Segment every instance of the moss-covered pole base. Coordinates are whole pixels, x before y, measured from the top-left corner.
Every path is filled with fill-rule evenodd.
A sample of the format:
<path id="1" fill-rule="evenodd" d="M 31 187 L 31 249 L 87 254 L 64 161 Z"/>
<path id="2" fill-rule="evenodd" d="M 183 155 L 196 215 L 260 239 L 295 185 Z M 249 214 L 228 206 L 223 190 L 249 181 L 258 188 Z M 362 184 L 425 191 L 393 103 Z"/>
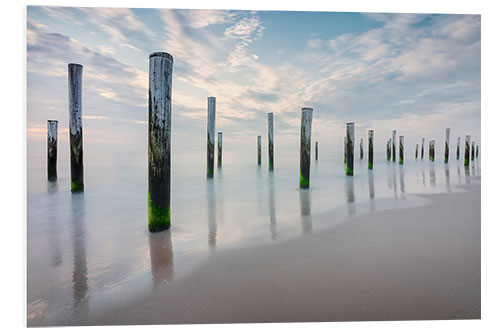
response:
<path id="1" fill-rule="evenodd" d="M 268 158 L 269 170 L 274 170 L 274 130 L 273 117 L 273 113 L 268 113 Z"/>
<path id="2" fill-rule="evenodd" d="M 369 130 L 368 133 L 368 169 L 373 169 L 373 161 L 374 153 L 373 148 L 374 132 L 373 130 Z"/>
<path id="3" fill-rule="evenodd" d="M 261 165 L 261 159 L 262 141 L 261 136 L 257 136 L 257 164 L 260 165 Z"/>
<path id="4" fill-rule="evenodd" d="M 456 159 L 459 160 L 460 152 L 460 137 L 457 137 L 457 142 L 456 155 Z"/>
<path id="5" fill-rule="evenodd" d="M 84 190 L 83 156 L 83 141 L 82 118 L 82 83 L 83 65 L 70 63 L 68 66 L 68 82 L 69 104 L 69 125 L 70 147 L 71 175 L 71 192 L 80 192 Z"/>
<path id="6" fill-rule="evenodd" d="M 218 132 L 218 166 L 219 168 L 222 167 L 222 146 L 223 134 L 222 132 Z"/>
<path id="7" fill-rule="evenodd" d="M 466 135 L 465 138 L 465 144 L 464 161 L 464 166 L 468 166 L 469 165 L 470 153 L 470 141 L 471 137 L 470 135 Z"/>
<path id="8" fill-rule="evenodd" d="M 207 169 L 206 167 L 207 178 L 213 178 L 214 174 L 214 159 L 215 137 L 215 128 L 216 106 L 216 97 L 208 97 L 207 100 Z"/>
<path id="9" fill-rule="evenodd" d="M 424 157 L 424 148 L 425 140 L 426 139 L 422 138 L 421 149 L 421 159 L 425 158 Z"/>
<path id="10" fill-rule="evenodd" d="M 360 141 L 360 159 L 363 159 L 364 155 L 363 146 L 363 138 L 361 138 Z"/>
<path id="11" fill-rule="evenodd" d="M 311 143 L 311 131 L 312 123 L 313 109 L 311 108 L 303 107 L 301 113 L 301 118 L 300 151 L 300 167 L 299 184 L 300 188 L 306 189 L 309 188 L 310 176 L 310 159 L 311 151 L 310 153 Z"/>
<path id="12" fill-rule="evenodd" d="M 449 155 L 449 148 L 450 132 L 450 128 L 446 128 L 445 137 L 445 148 L 444 159 L 444 163 L 448 163 Z"/>
<path id="13" fill-rule="evenodd" d="M 474 161 L 475 157 L 475 143 L 476 142 L 472 141 L 471 148 L 471 160 Z"/>
<path id="14" fill-rule="evenodd" d="M 404 164 L 404 136 L 400 136 L 399 139 L 399 164 Z"/>
<path id="15" fill-rule="evenodd" d="M 48 120 L 47 123 L 47 164 L 48 180 L 53 181 L 57 180 L 57 146 L 58 124 L 58 120 Z"/>
<path id="16" fill-rule="evenodd" d="M 351 122 L 346 124 L 346 155 L 347 153 L 346 160 L 346 175 L 351 176 L 355 175 L 354 174 L 354 147 L 355 137 L 354 128 L 354 124 L 355 123 Z"/>
<path id="17" fill-rule="evenodd" d="M 148 228 L 150 232 L 156 232 L 170 228 L 171 222 L 171 209 L 170 205 L 171 183 L 171 102 L 172 80 L 173 58 L 170 54 L 163 52 L 156 52 L 149 55 L 149 90 L 148 155 Z"/>
<path id="18" fill-rule="evenodd" d="M 315 142 L 315 160 L 318 160 L 318 142 Z"/>
<path id="19" fill-rule="evenodd" d="M 415 152 L 415 159 L 418 159 L 418 148 L 419 146 L 417 142 Z"/>
<path id="20" fill-rule="evenodd" d="M 393 130 L 392 133 L 392 158 L 393 162 L 396 162 L 396 130 Z"/>

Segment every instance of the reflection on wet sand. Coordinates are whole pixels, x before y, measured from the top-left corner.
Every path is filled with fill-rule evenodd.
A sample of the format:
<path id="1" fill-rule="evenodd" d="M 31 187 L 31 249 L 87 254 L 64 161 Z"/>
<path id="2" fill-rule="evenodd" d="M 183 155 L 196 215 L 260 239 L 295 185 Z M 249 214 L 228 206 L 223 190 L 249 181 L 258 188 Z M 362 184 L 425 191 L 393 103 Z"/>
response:
<path id="1" fill-rule="evenodd" d="M 348 215 L 350 216 L 356 214 L 355 202 L 354 185 L 354 178 L 352 177 L 346 177 L 345 180 L 345 187 L 347 202 Z"/>
<path id="2" fill-rule="evenodd" d="M 217 230 L 215 194 L 214 183 L 213 179 L 207 178 L 207 204 L 208 226 L 208 244 L 210 249 L 215 249 L 217 244 Z"/>
<path id="3" fill-rule="evenodd" d="M 460 165 L 457 165 L 457 169 L 458 181 L 458 185 L 462 185 L 461 169 Z"/>
<path id="4" fill-rule="evenodd" d="M 476 176 L 476 170 L 475 161 L 472 165 L 471 170 L 471 174 L 472 176 Z"/>
<path id="5" fill-rule="evenodd" d="M 307 234 L 311 233 L 313 228 L 312 224 L 311 209 L 310 195 L 309 190 L 304 189 L 300 189 L 299 192 L 300 206 L 301 212 L 302 228 L 303 234 Z"/>
<path id="6" fill-rule="evenodd" d="M 270 230 L 271 238 L 274 242 L 277 238 L 277 226 L 276 219 L 275 198 L 274 179 L 274 175 L 273 173 L 269 173 L 269 210 L 270 226 Z"/>
<path id="7" fill-rule="evenodd" d="M 173 250 L 170 230 L 166 230 L 158 233 L 149 233 L 149 243 L 152 279 L 154 287 L 158 287 L 166 283 L 169 283 L 173 281 L 174 274 L 173 257 Z"/>
<path id="8" fill-rule="evenodd" d="M 370 204 L 370 208 L 373 212 L 374 211 L 376 207 L 375 202 L 375 196 L 374 181 L 373 172 L 374 171 L 370 170 L 368 172 L 369 190 Z"/>
<path id="9" fill-rule="evenodd" d="M 59 203 L 56 196 L 51 196 L 51 199 L 48 204 L 47 210 L 49 221 L 51 221 L 47 230 L 47 238 L 50 245 L 51 259 L 51 266 L 55 268 L 60 266 L 63 262 L 63 258 L 60 245 L 61 241 L 60 234 L 60 223 L 58 217 L 57 211 L 57 207 Z M 58 190 L 58 182 L 47 182 L 47 190 L 49 194 L 56 194 Z"/>
<path id="10" fill-rule="evenodd" d="M 451 192 L 450 179 L 450 175 L 449 168 L 448 164 L 445 164 L 445 180 L 447 191 L 447 192 Z"/>
<path id="11" fill-rule="evenodd" d="M 436 178 L 435 169 L 434 165 L 432 165 L 429 170 L 430 180 L 430 185 L 434 187 L 436 186 Z"/>
<path id="12" fill-rule="evenodd" d="M 404 168 L 401 166 L 400 165 L 399 172 L 400 187 L 400 191 L 404 199 L 406 191 L 405 188 L 405 183 L 404 172 Z"/>
<path id="13" fill-rule="evenodd" d="M 471 183 L 470 178 L 470 171 L 469 166 L 464 166 L 465 174 L 465 176 L 466 184 L 470 184 Z"/>
<path id="14" fill-rule="evenodd" d="M 73 306 L 72 310 L 75 323 L 87 320 L 89 313 L 89 300 L 88 291 L 87 268 L 86 243 L 86 226 L 83 216 L 85 212 L 85 208 L 84 193 L 71 194 L 71 202 L 72 206 L 71 213 L 73 252 L 73 273 L 72 277 L 73 291 Z"/>

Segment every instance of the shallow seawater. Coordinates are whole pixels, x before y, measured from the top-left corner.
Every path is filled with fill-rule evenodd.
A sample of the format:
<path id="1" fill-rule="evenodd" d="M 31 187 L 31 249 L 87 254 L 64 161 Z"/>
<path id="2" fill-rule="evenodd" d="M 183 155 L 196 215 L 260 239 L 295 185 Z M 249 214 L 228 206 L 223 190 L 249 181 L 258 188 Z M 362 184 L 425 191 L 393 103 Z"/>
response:
<path id="1" fill-rule="evenodd" d="M 28 326 L 76 325 L 105 310 L 138 300 L 180 278 L 218 250 L 261 245 L 293 239 L 345 222 L 349 216 L 383 210 L 424 204 L 426 200 L 413 194 L 457 192 L 456 185 L 480 184 L 480 160 L 472 161 L 468 168 L 464 168 L 462 157 L 445 165 L 436 151 L 436 162 L 407 156 L 404 166 L 385 160 L 385 152 L 376 152 L 374 171 L 367 170 L 367 156 L 362 160 L 355 156 L 355 177 L 345 177 L 343 154 L 320 154 L 318 161 L 311 160 L 311 186 L 309 190 L 298 190 L 299 159 L 297 154 L 276 154 L 274 171 L 269 173 L 266 157 L 259 167 L 254 157 L 225 151 L 222 168 L 216 168 L 213 180 L 205 177 L 205 152 L 172 154 L 172 229 L 151 235 L 147 229 L 147 156 L 143 153 L 84 153 L 85 193 L 71 194 L 69 178 L 69 156 L 60 153 L 58 157 L 58 181 L 49 183 L 46 179 L 46 155 L 39 153 L 28 153 L 27 187 L 27 272 Z M 327 212 L 331 218 L 319 220 L 314 217 Z"/>

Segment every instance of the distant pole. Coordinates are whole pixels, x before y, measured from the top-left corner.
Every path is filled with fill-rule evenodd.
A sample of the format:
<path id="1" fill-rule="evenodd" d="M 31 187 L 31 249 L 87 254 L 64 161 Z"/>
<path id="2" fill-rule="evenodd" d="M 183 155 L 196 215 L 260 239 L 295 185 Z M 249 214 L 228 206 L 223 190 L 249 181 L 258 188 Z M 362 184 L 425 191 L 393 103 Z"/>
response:
<path id="1" fill-rule="evenodd" d="M 222 148 L 223 134 L 222 132 L 218 132 L 218 166 L 219 168 L 222 167 Z"/>
<path id="2" fill-rule="evenodd" d="M 393 162 L 396 162 L 396 130 L 393 130 L 392 133 L 392 156 Z"/>
<path id="3" fill-rule="evenodd" d="M 261 139 L 261 135 L 257 136 L 257 161 L 258 165 L 261 165 L 261 145 L 262 147 Z"/>
<path id="4" fill-rule="evenodd" d="M 347 155 L 346 162 L 346 175 L 351 176 L 354 174 L 354 144 L 355 140 L 354 131 L 354 124 L 355 123 L 351 122 L 346 124 L 346 151 Z"/>
<path id="5" fill-rule="evenodd" d="M 373 147 L 374 131 L 369 129 L 368 134 L 368 169 L 373 169 L 373 154 L 374 156 Z"/>
<path id="6" fill-rule="evenodd" d="M 363 149 L 363 138 L 361 138 L 360 141 L 360 159 L 363 159 L 363 152 L 364 154 Z"/>
<path id="7" fill-rule="evenodd" d="M 465 147 L 464 162 L 464 166 L 468 166 L 469 165 L 470 151 L 470 141 L 471 137 L 470 135 L 466 135 L 465 138 Z"/>
<path id="8" fill-rule="evenodd" d="M 479 150 L 479 145 L 477 145 L 476 148 L 476 160 L 478 158 Z"/>
<path id="9" fill-rule="evenodd" d="M 471 150 L 471 160 L 474 161 L 475 157 L 475 143 L 476 142 L 472 141 Z"/>
<path id="10" fill-rule="evenodd" d="M 421 150 L 421 159 L 425 158 L 424 157 L 424 143 L 425 139 L 423 138 L 422 137 Z"/>
<path id="11" fill-rule="evenodd" d="M 82 118 L 82 79 L 83 65 L 71 63 L 68 66 L 68 81 L 69 103 L 69 124 L 70 146 L 71 174 L 71 192 L 79 192 L 84 190 L 83 156 L 83 141 Z"/>
<path id="12" fill-rule="evenodd" d="M 214 160 L 215 138 L 215 129 L 216 107 L 216 97 L 208 97 L 207 102 L 207 172 L 207 178 L 213 178 L 214 174 Z"/>
<path id="13" fill-rule="evenodd" d="M 415 155 L 415 159 L 418 159 L 418 148 L 419 146 L 417 142 L 416 146 Z"/>
<path id="14" fill-rule="evenodd" d="M 445 149 L 444 162 L 447 163 L 448 163 L 449 153 L 449 148 L 450 132 L 450 128 L 446 128 L 445 143 Z"/>
<path id="15" fill-rule="evenodd" d="M 460 148 L 460 137 L 457 137 L 457 142 L 456 155 L 456 159 L 459 160 Z"/>
<path id="16" fill-rule="evenodd" d="M 47 120 L 47 162 L 48 180 L 53 181 L 57 180 L 57 147 L 58 125 L 58 120 Z"/>
<path id="17" fill-rule="evenodd" d="M 404 164 L 404 136 L 400 136 L 399 139 L 399 164 Z"/>
<path id="18" fill-rule="evenodd" d="M 318 142 L 315 142 L 315 160 L 318 160 Z"/>
<path id="19" fill-rule="evenodd" d="M 165 52 L 156 52 L 149 55 L 149 114 L 148 137 L 148 159 L 149 163 L 148 170 L 148 228 L 150 232 L 155 232 L 170 228 L 171 222 L 170 206 L 171 182 L 171 103 L 173 57 L 169 54 Z"/>
<path id="20" fill-rule="evenodd" d="M 268 113 L 268 156 L 269 154 L 268 160 L 269 166 L 269 170 L 274 170 L 274 134 L 273 117 L 273 113 L 269 112 L 271 113 Z"/>
<path id="21" fill-rule="evenodd" d="M 309 188 L 310 176 L 310 164 L 311 132 L 312 123 L 313 109 L 304 107 L 301 114 L 301 129 L 300 152 L 300 173 L 299 182 L 300 188 Z"/>

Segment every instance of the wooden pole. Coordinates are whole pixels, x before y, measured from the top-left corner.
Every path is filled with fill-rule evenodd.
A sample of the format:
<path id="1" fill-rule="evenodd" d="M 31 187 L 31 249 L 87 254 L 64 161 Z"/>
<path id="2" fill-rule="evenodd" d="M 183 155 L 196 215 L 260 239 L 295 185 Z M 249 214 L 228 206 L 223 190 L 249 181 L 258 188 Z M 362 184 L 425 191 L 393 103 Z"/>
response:
<path id="1" fill-rule="evenodd" d="M 363 152 L 364 154 L 363 149 L 363 138 L 360 138 L 360 159 L 363 159 Z"/>
<path id="2" fill-rule="evenodd" d="M 424 145 L 425 141 L 424 143 L 425 139 L 423 138 L 422 137 L 421 150 L 421 159 L 423 159 L 424 155 Z"/>
<path id="3" fill-rule="evenodd" d="M 315 160 L 318 160 L 318 142 L 315 142 Z"/>
<path id="4" fill-rule="evenodd" d="M 469 166 L 470 150 L 470 140 L 471 136 L 470 135 L 466 135 L 465 138 L 465 145 L 464 162 L 464 166 Z"/>
<path id="5" fill-rule="evenodd" d="M 354 124 L 355 123 L 351 122 L 346 124 L 346 151 L 347 155 L 346 164 L 346 175 L 351 176 L 355 175 L 354 174 L 354 144 L 355 140 L 354 131 Z"/>
<path id="6" fill-rule="evenodd" d="M 47 164 L 48 180 L 53 181 L 57 180 L 57 147 L 58 125 L 58 120 L 47 120 Z"/>
<path id="7" fill-rule="evenodd" d="M 400 136 L 399 139 L 399 164 L 403 165 L 404 163 L 404 136 Z"/>
<path id="8" fill-rule="evenodd" d="M 300 173 L 299 182 L 300 188 L 309 188 L 310 176 L 310 159 L 311 137 L 312 118 L 313 114 L 313 108 L 302 108 L 301 119 L 301 129 L 300 152 Z"/>
<path id="9" fill-rule="evenodd" d="M 460 137 L 457 137 L 457 142 L 456 155 L 456 159 L 459 160 L 460 148 Z"/>
<path id="10" fill-rule="evenodd" d="M 270 171 L 274 170 L 274 132 L 273 117 L 273 113 L 269 112 L 268 114 L 268 159 L 269 169 Z"/>
<path id="11" fill-rule="evenodd" d="M 261 135 L 257 136 L 257 164 L 260 165 L 261 165 L 261 148 L 262 150 L 261 145 L 262 147 L 261 142 L 261 136 L 259 136 Z"/>
<path id="12" fill-rule="evenodd" d="M 396 162 L 396 130 L 393 130 L 392 133 L 392 156 L 393 162 Z"/>
<path id="13" fill-rule="evenodd" d="M 373 159 L 374 155 L 373 148 L 374 142 L 373 144 L 374 136 L 374 130 L 369 130 L 368 133 L 368 169 L 373 169 Z"/>
<path id="14" fill-rule="evenodd" d="M 387 160 L 390 161 L 391 159 L 391 138 L 389 138 L 389 141 L 388 139 L 386 149 L 387 153 Z"/>
<path id="15" fill-rule="evenodd" d="M 173 57 L 169 54 L 165 52 L 156 52 L 149 55 L 149 114 L 148 137 L 148 159 L 149 163 L 148 172 L 148 228 L 150 232 L 156 232 L 170 228 L 171 222 L 170 218 L 171 170 L 171 102 L 172 80 Z"/>
<path id="16" fill-rule="evenodd" d="M 418 147 L 419 147 L 417 142 L 416 146 L 415 155 L 415 159 L 418 159 Z"/>
<path id="17" fill-rule="evenodd" d="M 84 190 L 83 156 L 83 140 L 82 117 L 82 81 L 83 65 L 71 63 L 68 66 L 68 81 L 69 103 L 69 124 L 70 146 L 71 176 L 71 192 L 80 192 Z"/>
<path id="18" fill-rule="evenodd" d="M 215 138 L 215 129 L 216 107 L 216 97 L 208 97 L 207 102 L 207 178 L 213 178 L 214 174 L 214 160 Z"/>
<path id="19" fill-rule="evenodd" d="M 444 162 L 447 163 L 448 163 L 449 155 L 449 146 L 450 132 L 450 128 L 446 128 L 445 137 L 445 145 Z"/>
<path id="20" fill-rule="evenodd" d="M 222 132 L 218 132 L 218 166 L 219 168 L 222 167 L 222 146 L 223 134 Z"/>
<path id="21" fill-rule="evenodd" d="M 476 142 L 472 141 L 471 150 L 471 160 L 474 161 L 475 157 L 475 143 Z"/>

